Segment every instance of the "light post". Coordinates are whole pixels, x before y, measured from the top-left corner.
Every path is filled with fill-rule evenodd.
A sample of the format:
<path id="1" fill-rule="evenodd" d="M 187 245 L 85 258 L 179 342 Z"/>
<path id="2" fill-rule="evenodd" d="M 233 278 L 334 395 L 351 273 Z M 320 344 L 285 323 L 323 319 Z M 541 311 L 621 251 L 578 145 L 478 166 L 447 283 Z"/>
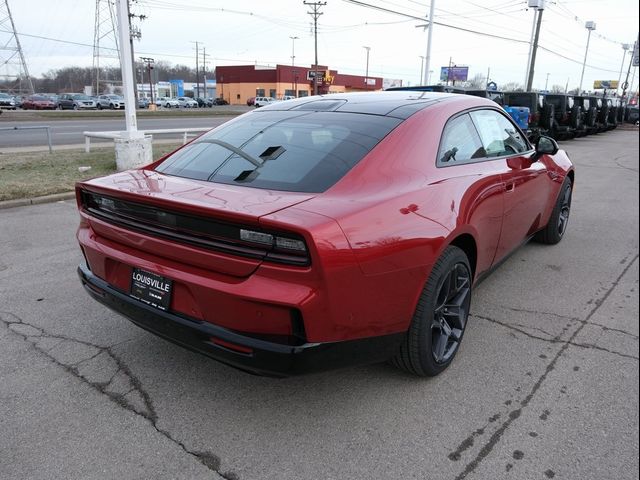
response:
<path id="1" fill-rule="evenodd" d="M 420 68 L 421 68 L 420 72 L 419 83 L 423 83 L 424 75 L 423 76 L 424 68 L 424 64 L 425 56 L 419 56 L 419 57 L 421 60 L 421 64 Z"/>
<path id="2" fill-rule="evenodd" d="M 368 84 L 369 61 L 370 49 L 371 48 L 367 46 L 363 46 L 363 47 L 366 51 L 366 61 L 365 80 L 365 86 L 369 85 Z"/>
<path id="3" fill-rule="evenodd" d="M 434 71 L 435 70 L 430 70 L 426 73 L 428 73 L 427 78 L 427 85 L 430 85 L 430 80 L 431 76 Z"/>
<path id="4" fill-rule="evenodd" d="M 629 44 L 622 44 L 623 53 L 623 57 L 620 70 L 618 82 L 618 88 L 616 89 L 616 93 L 620 88 L 621 78 L 627 51 L 629 50 L 630 46 Z"/>
<path id="5" fill-rule="evenodd" d="M 292 41 L 292 53 L 291 57 L 292 63 L 292 67 L 296 66 L 295 65 L 295 41 L 300 38 L 296 36 L 291 36 L 289 37 Z"/>
<path id="6" fill-rule="evenodd" d="M 545 91 L 548 91 L 548 84 L 550 73 L 547 73 L 546 76 L 545 87 Z"/>
<path id="7" fill-rule="evenodd" d="M 588 31 L 588 36 L 582 70 L 579 86 L 579 91 L 578 89 L 579 95 L 582 91 L 583 81 L 586 64 L 590 40 L 591 32 L 596 29 L 596 24 L 592 21 L 588 21 L 585 23 L 585 27 Z"/>

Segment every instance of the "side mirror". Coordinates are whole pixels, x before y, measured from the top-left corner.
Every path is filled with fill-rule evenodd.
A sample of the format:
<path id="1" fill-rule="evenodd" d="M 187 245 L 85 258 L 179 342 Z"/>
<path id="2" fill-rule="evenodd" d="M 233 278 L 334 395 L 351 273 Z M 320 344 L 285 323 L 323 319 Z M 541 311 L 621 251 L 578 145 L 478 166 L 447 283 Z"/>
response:
<path id="1" fill-rule="evenodd" d="M 546 154 L 551 155 L 555 155 L 559 150 L 559 146 L 557 142 L 552 138 L 547 136 L 541 135 L 537 141 L 535 147 L 536 154 L 536 158 Z"/>

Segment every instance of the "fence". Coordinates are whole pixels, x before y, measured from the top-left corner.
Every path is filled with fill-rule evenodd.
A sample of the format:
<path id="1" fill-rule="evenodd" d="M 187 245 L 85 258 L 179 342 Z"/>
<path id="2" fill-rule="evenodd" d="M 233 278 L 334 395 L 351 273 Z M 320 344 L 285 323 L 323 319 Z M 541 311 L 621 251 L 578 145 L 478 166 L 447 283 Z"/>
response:
<path id="1" fill-rule="evenodd" d="M 46 126 L 16 126 L 12 127 L 0 127 L 0 131 L 28 130 L 42 129 L 46 130 L 47 138 L 48 143 L 49 153 L 53 152 L 52 142 L 50 128 L 52 127 Z"/>
<path id="2" fill-rule="evenodd" d="M 212 128 L 206 127 L 193 127 L 189 128 L 162 129 L 146 130 L 140 130 L 140 132 L 146 135 L 163 134 L 182 134 L 183 140 L 183 144 L 187 143 L 187 141 L 189 134 L 198 133 L 203 133 L 208 131 Z M 121 137 L 123 132 L 117 131 L 94 132 L 86 131 L 82 133 L 85 137 L 85 152 L 89 153 L 91 150 L 91 138 L 109 139 L 114 140 Z"/>

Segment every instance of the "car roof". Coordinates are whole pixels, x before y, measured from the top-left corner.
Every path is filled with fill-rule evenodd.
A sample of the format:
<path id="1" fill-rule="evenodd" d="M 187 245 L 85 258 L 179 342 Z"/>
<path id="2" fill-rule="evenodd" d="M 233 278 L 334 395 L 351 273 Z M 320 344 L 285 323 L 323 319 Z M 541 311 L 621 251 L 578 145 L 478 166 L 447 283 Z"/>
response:
<path id="1" fill-rule="evenodd" d="M 437 103 L 463 98 L 482 100 L 481 98 L 457 94 L 419 91 L 381 91 L 379 92 L 345 93 L 305 97 L 283 102 L 275 102 L 259 110 L 263 111 L 286 110 L 331 111 L 337 112 L 369 114 L 387 116 L 405 119 L 420 110 Z"/>

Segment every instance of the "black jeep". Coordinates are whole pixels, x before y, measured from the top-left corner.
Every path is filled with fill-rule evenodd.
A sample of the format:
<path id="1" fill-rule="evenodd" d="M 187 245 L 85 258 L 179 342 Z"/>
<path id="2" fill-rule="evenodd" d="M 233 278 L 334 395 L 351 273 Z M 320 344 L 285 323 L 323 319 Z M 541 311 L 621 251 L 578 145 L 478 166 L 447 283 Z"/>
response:
<path id="1" fill-rule="evenodd" d="M 489 99 L 495 102 L 500 105 L 504 105 L 504 93 L 500 91 L 495 90 L 481 89 L 470 89 L 466 90 L 466 94 L 480 97 Z"/>
<path id="2" fill-rule="evenodd" d="M 618 119 L 618 113 L 621 108 L 621 101 L 617 98 L 606 99 L 611 102 L 611 103 L 607 120 L 608 125 L 608 129 L 611 130 L 617 128 L 619 122 Z"/>
<path id="3" fill-rule="evenodd" d="M 538 139 L 540 135 L 546 135 L 550 133 L 553 121 L 553 105 L 545 103 L 545 95 L 537 92 L 504 92 L 504 105 L 514 107 L 527 107 L 530 111 L 528 134 L 529 139 L 534 142 Z"/>
<path id="4" fill-rule="evenodd" d="M 545 103 L 554 105 L 554 119 L 552 128 L 550 133 L 554 138 L 563 139 L 571 139 L 576 137 L 578 133 L 583 130 L 584 118 L 584 114 L 581 107 L 575 104 L 574 96 L 565 94 L 550 94 L 545 97 Z"/>
<path id="5" fill-rule="evenodd" d="M 598 107 L 597 98 L 592 96 L 586 96 L 575 96 L 574 99 L 575 104 L 581 107 L 583 114 L 583 127 L 581 131 L 584 135 L 597 133 L 598 129 L 597 125 Z"/>
<path id="6" fill-rule="evenodd" d="M 612 105 L 611 99 L 597 97 L 599 101 L 599 107 L 597 120 L 598 132 L 602 132 L 606 131 L 610 129 L 609 117 L 609 113 L 611 109 Z"/>

